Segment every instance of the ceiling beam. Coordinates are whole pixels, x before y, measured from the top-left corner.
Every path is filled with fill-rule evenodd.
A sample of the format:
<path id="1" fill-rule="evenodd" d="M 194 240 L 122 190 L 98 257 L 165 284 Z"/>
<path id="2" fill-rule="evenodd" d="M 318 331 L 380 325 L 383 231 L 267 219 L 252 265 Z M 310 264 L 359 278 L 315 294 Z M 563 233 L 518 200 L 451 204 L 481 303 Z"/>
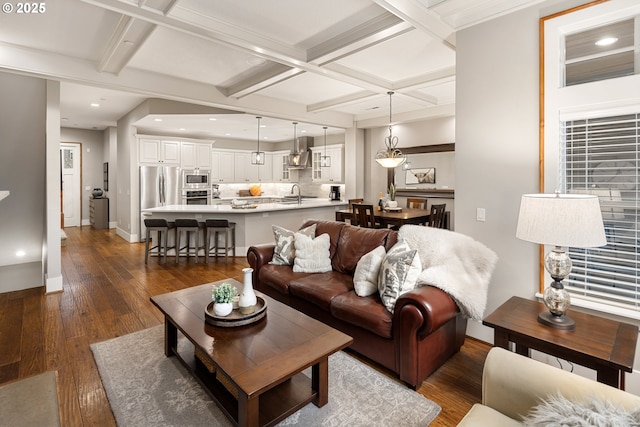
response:
<path id="1" fill-rule="evenodd" d="M 372 0 L 377 4 L 405 21 L 411 23 L 415 28 L 424 32 L 439 40 L 446 46 L 454 50 L 456 46 L 455 37 L 455 29 L 441 20 L 439 16 L 415 0 Z"/>
<path id="2" fill-rule="evenodd" d="M 318 124 L 341 128 L 353 127 L 353 116 L 349 114 L 327 111 L 316 113 L 308 113 L 304 105 L 259 95 L 243 100 L 238 100 L 227 97 L 212 85 L 194 81 L 126 67 L 118 76 L 99 72 L 94 61 L 70 57 L 46 51 L 0 42 L 0 70 L 43 78 L 83 84 L 139 94 L 147 96 L 194 103 L 221 108 L 232 109 L 252 114 Z"/>
<path id="3" fill-rule="evenodd" d="M 308 62 L 306 50 L 286 45 L 264 37 L 238 28 L 215 18 L 202 15 L 181 7 L 179 3 L 173 9 L 170 16 L 166 16 L 155 10 L 140 7 L 122 0 L 81 0 L 86 3 L 162 26 L 255 55 L 267 60 L 279 63 L 292 68 L 298 68 L 304 71 L 311 72 L 368 90 L 383 92 L 387 91 L 389 86 L 388 82 L 379 82 L 372 78 L 361 73 L 359 78 L 354 71 L 343 67 L 339 69 L 327 68 Z"/>
<path id="4" fill-rule="evenodd" d="M 298 68 L 293 68 L 277 63 L 270 63 L 269 65 L 260 69 L 260 71 L 241 81 L 228 87 L 225 91 L 228 96 L 238 98 L 244 97 L 303 73 L 305 72 Z"/>
<path id="5" fill-rule="evenodd" d="M 309 49 L 308 54 L 309 62 L 322 66 L 328 63 L 336 61 L 344 57 L 358 52 L 403 34 L 414 29 L 412 25 L 402 20 L 393 14 L 386 13 L 367 22 Z"/>
<path id="6" fill-rule="evenodd" d="M 309 105 L 307 108 L 307 112 L 318 112 L 337 108 L 355 104 L 380 96 L 378 92 L 364 91 L 360 92 L 333 99 L 318 103 Z"/>
<path id="7" fill-rule="evenodd" d="M 455 81 L 455 76 L 456 70 L 455 66 L 452 66 L 436 71 L 396 82 L 393 86 L 393 90 L 400 92 L 406 92 Z"/>
<path id="8" fill-rule="evenodd" d="M 394 15 L 386 13 L 307 50 L 308 63 L 321 67 L 362 50 L 405 33 L 414 29 L 411 25 L 401 20 Z M 235 84 L 227 89 L 228 96 L 241 98 L 305 72 L 301 69 L 281 66 L 279 74 L 272 72 L 276 68 L 271 68 L 266 72 L 262 70 L 241 82 Z M 354 77 L 361 81 L 361 77 L 354 76 L 346 67 L 341 70 L 333 70 L 350 77 Z M 378 83 L 365 79 L 369 83 L 377 86 Z M 387 89 L 383 86 L 382 91 Z"/>
<path id="9" fill-rule="evenodd" d="M 98 70 L 102 72 L 109 72 L 117 75 L 127 64 L 148 38 L 155 27 L 155 25 L 125 15 L 121 15 L 120 19 L 111 37 L 105 50 L 101 56 L 98 63 Z"/>

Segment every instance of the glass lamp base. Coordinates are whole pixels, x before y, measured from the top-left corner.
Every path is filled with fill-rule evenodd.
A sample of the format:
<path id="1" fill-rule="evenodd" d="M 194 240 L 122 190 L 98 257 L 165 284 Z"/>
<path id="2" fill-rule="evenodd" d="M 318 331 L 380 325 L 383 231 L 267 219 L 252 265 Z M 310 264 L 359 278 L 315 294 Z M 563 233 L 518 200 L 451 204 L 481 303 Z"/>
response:
<path id="1" fill-rule="evenodd" d="M 576 328 L 575 321 L 569 317 L 565 315 L 558 316 L 554 315 L 550 312 L 541 312 L 538 316 L 538 322 L 547 326 L 562 330 L 573 330 Z"/>

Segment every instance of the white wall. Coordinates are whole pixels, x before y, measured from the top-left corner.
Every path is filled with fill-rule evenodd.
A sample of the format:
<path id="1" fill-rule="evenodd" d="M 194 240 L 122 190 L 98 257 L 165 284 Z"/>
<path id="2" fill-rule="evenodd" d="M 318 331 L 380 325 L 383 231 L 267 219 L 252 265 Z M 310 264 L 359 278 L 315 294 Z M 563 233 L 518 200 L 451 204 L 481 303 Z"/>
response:
<path id="1" fill-rule="evenodd" d="M 517 240 L 515 232 L 521 194 L 538 192 L 539 75 L 538 30 L 539 18 L 575 6 L 579 1 L 549 1 L 542 4 L 457 32 L 456 141 L 456 230 L 472 237 L 488 246 L 498 254 L 499 260 L 490 285 L 486 315 L 514 295 L 531 299 L 538 289 L 539 272 L 538 267 L 539 260 L 537 245 Z M 493 330 L 471 321 L 468 328 L 468 335 L 493 343 Z M 639 372 L 627 376 L 627 389 L 638 393 Z M 486 208 L 486 222 L 475 221 L 477 207 Z M 636 359 L 636 370 L 640 366 Z"/>
<path id="2" fill-rule="evenodd" d="M 108 127 L 103 133 L 103 158 L 105 162 L 108 162 L 108 191 L 105 192 L 106 196 L 109 197 L 109 228 L 116 228 L 117 219 L 117 190 L 118 186 L 117 173 L 117 129 L 114 127 Z"/>
<path id="3" fill-rule="evenodd" d="M 103 188 L 103 164 L 106 160 L 104 150 L 104 134 L 102 131 L 66 128 L 61 128 L 61 142 L 81 144 L 82 173 L 81 186 L 81 198 L 82 206 L 81 211 L 82 225 L 89 225 L 89 199 L 91 198 L 93 188 Z"/>
<path id="4" fill-rule="evenodd" d="M 45 123 L 46 109 L 46 85 L 44 80 L 0 72 L 0 165 L 0 190 L 9 190 L 11 195 L 0 203 L 0 292 L 4 292 L 35 287 L 43 286 L 43 247 L 45 220 L 46 184 L 45 169 L 46 127 Z M 15 255 L 20 250 L 24 251 L 24 256 Z"/>

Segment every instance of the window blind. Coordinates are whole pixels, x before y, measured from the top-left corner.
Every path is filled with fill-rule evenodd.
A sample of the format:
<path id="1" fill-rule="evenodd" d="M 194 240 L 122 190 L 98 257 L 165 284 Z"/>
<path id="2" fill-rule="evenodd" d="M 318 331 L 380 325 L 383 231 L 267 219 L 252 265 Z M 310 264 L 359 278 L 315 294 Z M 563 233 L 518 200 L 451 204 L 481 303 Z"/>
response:
<path id="1" fill-rule="evenodd" d="M 569 248 L 568 252 L 573 262 L 572 272 L 565 281 L 565 287 L 572 294 L 613 306 L 640 311 L 640 294 L 639 271 L 640 255 L 639 248 L 638 211 L 640 204 L 638 197 L 639 184 L 640 113 L 561 122 L 562 144 L 561 163 L 563 167 L 561 175 L 565 192 L 591 194 L 599 197 L 608 245 L 600 248 Z"/>

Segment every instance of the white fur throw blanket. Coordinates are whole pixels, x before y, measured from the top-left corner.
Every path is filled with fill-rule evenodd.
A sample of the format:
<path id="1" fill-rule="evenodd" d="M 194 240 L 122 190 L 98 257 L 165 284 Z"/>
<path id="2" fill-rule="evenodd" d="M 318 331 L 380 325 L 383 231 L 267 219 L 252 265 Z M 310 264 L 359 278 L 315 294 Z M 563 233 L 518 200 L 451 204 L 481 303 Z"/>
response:
<path id="1" fill-rule="evenodd" d="M 416 286 L 430 285 L 441 289 L 454 298 L 465 316 L 481 321 L 486 307 L 488 287 L 491 276 L 498 259 L 497 255 L 490 249 L 466 235 L 443 229 L 414 225 L 405 225 L 400 228 L 398 235 L 398 240 L 403 240 L 413 249 L 417 249 L 422 265 L 423 271 L 418 277 Z"/>

